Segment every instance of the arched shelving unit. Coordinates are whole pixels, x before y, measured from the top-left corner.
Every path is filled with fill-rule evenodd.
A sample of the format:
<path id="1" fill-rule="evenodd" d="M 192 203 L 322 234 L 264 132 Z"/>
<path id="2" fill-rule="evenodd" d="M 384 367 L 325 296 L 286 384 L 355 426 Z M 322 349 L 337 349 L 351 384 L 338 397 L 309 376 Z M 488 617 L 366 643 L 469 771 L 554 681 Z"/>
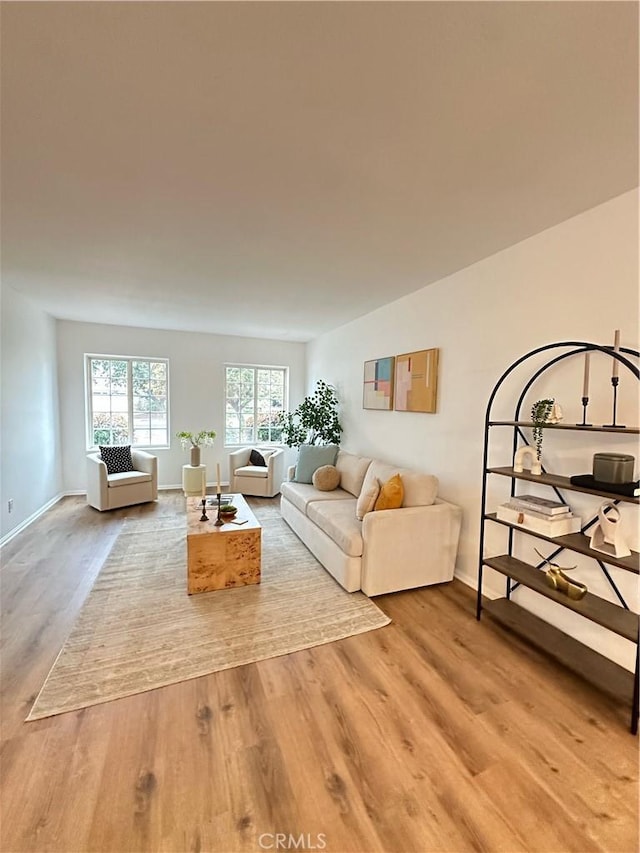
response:
<path id="1" fill-rule="evenodd" d="M 630 732 L 636 735 L 638 730 L 639 674 L 639 616 L 628 607 L 609 570 L 610 566 L 639 575 L 640 571 L 640 554 L 633 552 L 627 557 L 616 557 L 590 548 L 588 531 L 597 521 L 596 513 L 583 524 L 579 533 L 550 537 L 500 519 L 487 506 L 488 479 L 494 476 L 510 478 L 510 496 L 515 497 L 517 481 L 527 481 L 550 487 L 561 502 L 567 504 L 563 492 L 570 491 L 600 497 L 616 505 L 621 502 L 640 506 L 640 497 L 575 485 L 570 478 L 549 473 L 543 466 L 541 474 L 515 471 L 512 466 L 492 467 L 488 465 L 491 435 L 495 427 L 513 430 L 511 461 L 520 446 L 529 443 L 524 430 L 535 425 L 521 417 L 523 401 L 534 382 L 545 372 L 565 359 L 591 352 L 601 352 L 614 359 L 637 381 L 640 377 L 639 351 L 624 347 L 615 352 L 609 347 L 582 341 L 566 341 L 546 345 L 526 353 L 507 368 L 494 387 L 488 401 L 485 418 L 477 602 L 477 620 L 486 611 L 497 621 L 542 649 L 604 690 L 629 702 L 631 711 Z M 592 559 L 599 566 L 618 602 L 613 602 L 589 592 L 581 600 L 574 600 L 548 586 L 543 571 L 545 560 L 533 566 L 513 556 L 515 536 L 529 536 L 549 542 L 556 547 L 546 560 L 553 560 L 563 551 L 575 552 Z M 635 644 L 635 673 L 630 672 L 514 602 L 511 594 L 520 586 L 524 586 Z M 517 368 L 521 368 L 530 359 L 535 360 L 535 367 L 524 384 L 514 407 L 513 420 L 494 420 L 492 413 L 498 393 Z M 640 428 L 636 426 L 574 424 L 561 423 L 544 425 L 545 432 L 555 430 L 640 435 Z M 506 553 L 495 556 L 485 556 L 485 530 L 487 523 L 503 525 L 508 529 Z M 485 565 L 507 577 L 505 598 L 483 599 L 483 572 Z"/>

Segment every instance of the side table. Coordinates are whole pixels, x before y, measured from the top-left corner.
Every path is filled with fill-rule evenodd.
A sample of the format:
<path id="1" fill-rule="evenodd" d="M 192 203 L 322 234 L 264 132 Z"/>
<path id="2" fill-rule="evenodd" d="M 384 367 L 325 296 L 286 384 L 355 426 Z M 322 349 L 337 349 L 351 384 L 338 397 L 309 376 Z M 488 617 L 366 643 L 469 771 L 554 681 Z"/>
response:
<path id="1" fill-rule="evenodd" d="M 202 496 L 206 489 L 206 465 L 202 464 L 198 466 L 184 465 L 182 468 L 182 480 L 183 490 L 186 497 Z"/>

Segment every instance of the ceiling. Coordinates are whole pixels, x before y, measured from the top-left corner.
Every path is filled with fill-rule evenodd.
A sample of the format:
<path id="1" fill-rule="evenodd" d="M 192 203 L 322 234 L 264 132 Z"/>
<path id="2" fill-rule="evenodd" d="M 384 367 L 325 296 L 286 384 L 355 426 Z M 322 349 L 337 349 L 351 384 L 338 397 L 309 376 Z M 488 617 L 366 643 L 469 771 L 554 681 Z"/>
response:
<path id="1" fill-rule="evenodd" d="M 50 3 L 4 2 L 2 6 L 2 283 L 33 297 L 54 316 L 74 320 L 306 341 L 638 185 L 638 3 L 632 2 L 167 2 Z"/>

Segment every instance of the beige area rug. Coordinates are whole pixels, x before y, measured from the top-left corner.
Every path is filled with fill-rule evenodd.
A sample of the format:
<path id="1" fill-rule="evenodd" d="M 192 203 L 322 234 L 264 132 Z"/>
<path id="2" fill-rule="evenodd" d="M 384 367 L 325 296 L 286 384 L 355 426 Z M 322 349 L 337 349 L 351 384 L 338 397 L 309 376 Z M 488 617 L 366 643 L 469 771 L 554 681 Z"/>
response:
<path id="1" fill-rule="evenodd" d="M 336 583 L 285 524 L 275 507 L 253 508 L 262 525 L 262 584 L 188 596 L 186 590 L 186 529 L 184 516 L 167 515 L 145 519 L 127 519 L 27 719 L 34 720 L 117 699 L 218 671 L 324 644 L 387 625 L 391 620 L 362 593 L 347 593 Z"/>

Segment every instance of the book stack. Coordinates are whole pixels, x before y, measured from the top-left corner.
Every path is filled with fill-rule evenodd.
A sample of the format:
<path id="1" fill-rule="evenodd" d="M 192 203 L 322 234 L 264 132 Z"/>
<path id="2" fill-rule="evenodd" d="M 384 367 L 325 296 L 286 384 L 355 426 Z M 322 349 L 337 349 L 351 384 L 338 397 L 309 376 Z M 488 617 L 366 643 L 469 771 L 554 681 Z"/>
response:
<path id="1" fill-rule="evenodd" d="M 521 495 L 513 497 L 507 502 L 497 508 L 497 518 L 515 525 L 552 538 L 558 536 L 579 532 L 581 527 L 581 518 L 574 516 L 569 506 L 560 502 L 531 495 Z"/>

